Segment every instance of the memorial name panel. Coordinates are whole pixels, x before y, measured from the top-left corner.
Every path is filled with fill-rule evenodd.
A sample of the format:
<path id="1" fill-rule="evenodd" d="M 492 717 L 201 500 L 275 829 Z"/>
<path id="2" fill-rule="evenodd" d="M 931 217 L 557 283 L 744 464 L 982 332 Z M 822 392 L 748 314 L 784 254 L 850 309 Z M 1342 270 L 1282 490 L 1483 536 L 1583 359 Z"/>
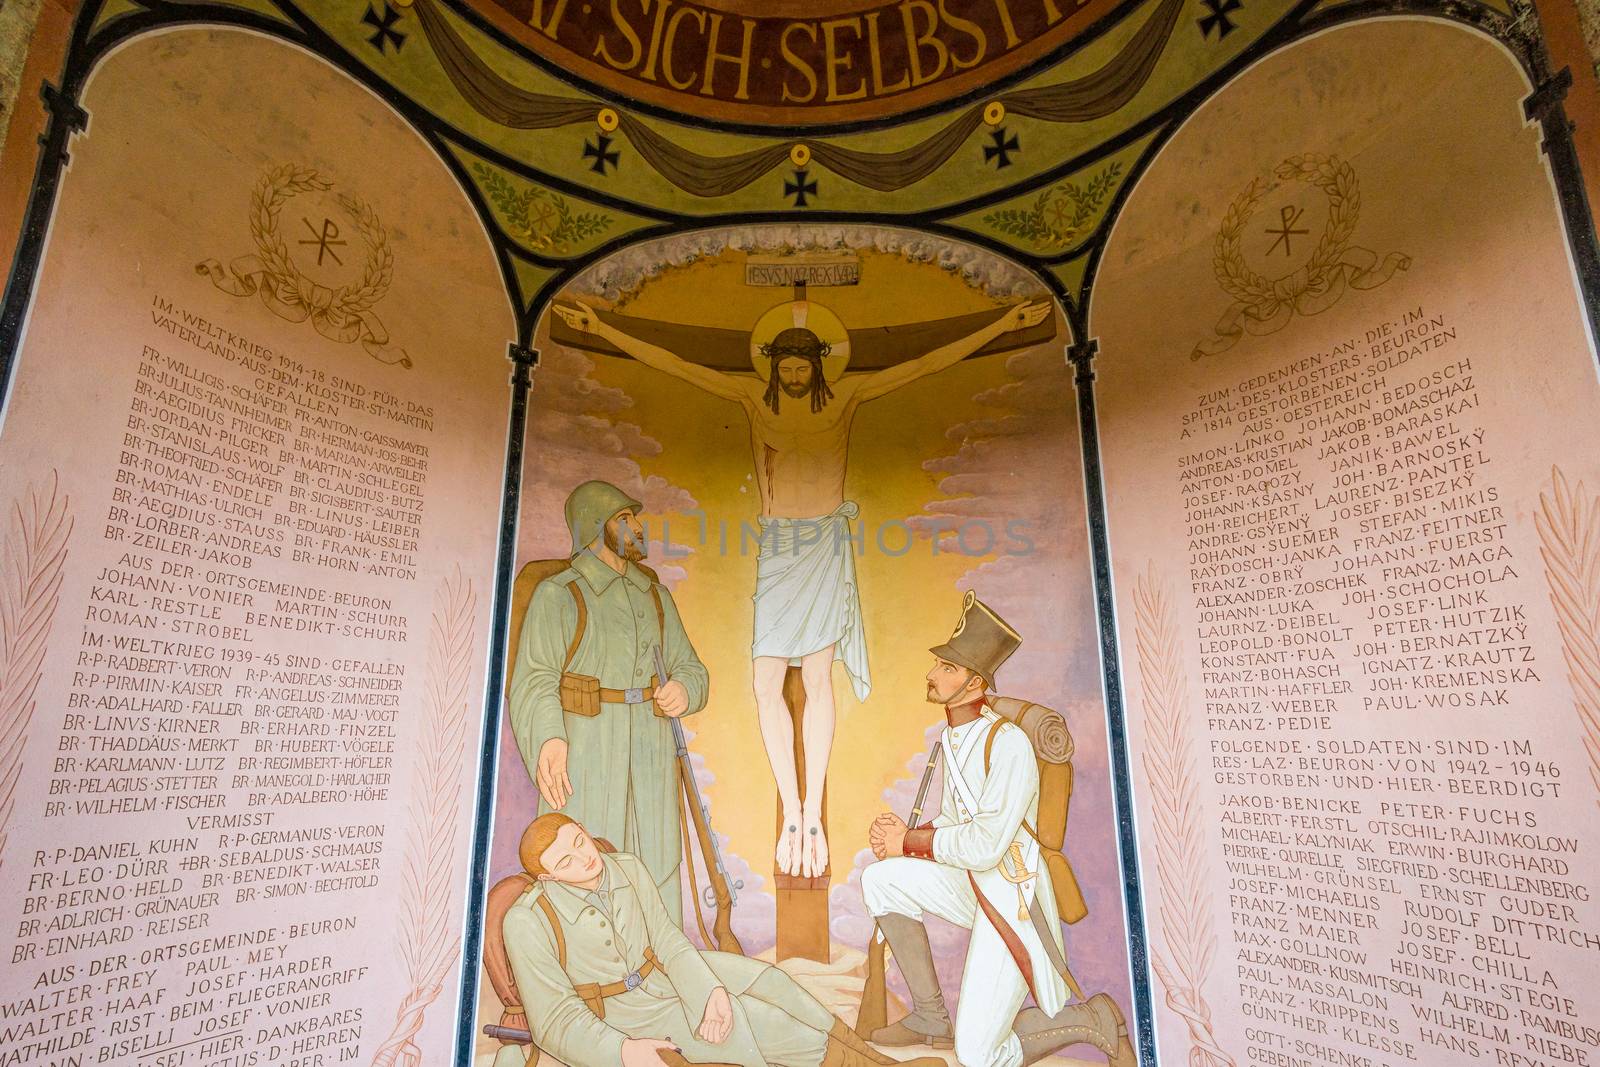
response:
<path id="1" fill-rule="evenodd" d="M 5 979 L 0 989 L 0 1064 L 111 1064 L 156 1067 L 303 1067 L 371 1059 L 382 1047 L 432 1063 L 452 1046 L 451 998 L 465 890 L 470 801 L 502 477 L 498 462 L 509 394 L 493 259 L 463 266 L 472 217 L 459 192 L 392 115 L 381 117 L 364 145 L 397 158 L 390 181 L 340 164 L 354 128 L 372 129 L 371 105 L 337 75 L 262 39 L 208 32 L 205 48 L 164 51 L 139 43 L 106 66 L 89 97 L 99 134 L 76 148 L 3 425 L 6 583 L 23 636 L 9 648 L 34 651 L 25 699 L 14 704 L 19 748 L 0 879 Z M 278 225 L 333 219 L 345 243 L 294 249 L 297 267 L 331 292 L 378 242 L 371 227 L 340 214 L 355 198 L 406 226 L 380 238 L 396 265 L 356 336 L 336 337 L 204 269 L 201 253 L 249 239 L 248 207 L 285 158 L 309 160 Z M 222 106 L 178 106 L 177 94 L 216 102 L 249 98 L 241 83 L 287 61 L 313 94 L 355 94 L 350 108 L 300 129 L 253 132 Z M 424 313 L 459 283 L 460 317 Z M 115 192 L 128 172 L 148 176 L 140 199 Z M 195 167 L 202 145 L 226 147 L 215 166 Z"/>
<path id="2" fill-rule="evenodd" d="M 1508 539 L 1507 492 L 1494 461 L 1506 443 L 1481 417 L 1484 380 L 1451 317 L 1421 306 L 1403 310 L 1339 344 L 1204 392 L 1182 416 L 1174 489 L 1183 496 L 1188 553 L 1187 581 L 1178 597 L 1193 616 L 1204 717 L 1202 774 L 1215 788 L 1233 975 L 1260 1062 L 1306 1054 L 1340 1060 L 1324 1036 L 1371 1050 L 1371 1062 L 1416 1062 L 1451 1054 L 1501 1062 L 1583 1062 L 1600 1038 L 1583 1011 L 1589 992 L 1551 958 L 1582 966 L 1600 947 L 1600 925 L 1591 909 L 1593 852 L 1546 802 L 1588 784 L 1581 761 L 1528 734 L 1524 720 L 1565 672 L 1560 649 L 1534 644 L 1528 619 L 1549 603 L 1539 560 Z"/>
<path id="3" fill-rule="evenodd" d="M 1600 770 L 1595 546 L 1600 545 L 1600 383 L 1538 135 L 1520 114 L 1521 78 L 1491 47 L 1447 27 L 1396 24 L 1345 29 L 1260 64 L 1184 129 L 1133 194 L 1096 286 L 1100 350 L 1096 379 L 1120 645 L 1162 1052 L 1274 1067 L 1367 1067 L 1476 1062 L 1535 1067 L 1599 1062 L 1600 830 L 1594 819 Z M 1148 314 L 1148 292 L 1163 293 L 1162 315 Z"/>

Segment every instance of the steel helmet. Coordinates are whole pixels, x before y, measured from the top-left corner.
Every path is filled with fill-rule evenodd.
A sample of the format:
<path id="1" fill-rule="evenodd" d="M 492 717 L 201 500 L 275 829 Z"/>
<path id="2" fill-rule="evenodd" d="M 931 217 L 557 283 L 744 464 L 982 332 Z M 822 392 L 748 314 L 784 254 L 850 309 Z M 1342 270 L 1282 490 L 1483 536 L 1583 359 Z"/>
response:
<path id="1" fill-rule="evenodd" d="M 642 509 L 642 504 L 608 482 L 592 479 L 576 487 L 567 498 L 564 511 L 567 527 L 572 537 L 571 555 L 575 555 L 599 538 L 606 523 L 621 511 L 632 509 L 636 512 Z"/>

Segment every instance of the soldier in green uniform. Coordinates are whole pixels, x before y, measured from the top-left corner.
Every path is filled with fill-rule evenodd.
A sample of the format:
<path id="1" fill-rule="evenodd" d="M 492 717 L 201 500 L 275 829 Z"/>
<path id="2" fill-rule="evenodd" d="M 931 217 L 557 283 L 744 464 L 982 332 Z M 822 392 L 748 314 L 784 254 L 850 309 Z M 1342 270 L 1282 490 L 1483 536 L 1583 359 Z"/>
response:
<path id="1" fill-rule="evenodd" d="M 874 1050 L 784 972 L 771 964 L 729 953 L 697 950 L 668 918 L 649 875 L 637 858 L 609 848 L 562 814 L 541 816 L 528 827 L 518 848 L 530 888 L 506 911 L 502 924 L 503 946 L 535 1045 L 571 1067 L 684 1067 L 693 1063 L 727 1067 L 945 1067 L 942 1059 L 927 1057 L 899 1062 Z"/>
<path id="2" fill-rule="evenodd" d="M 575 488 L 566 501 L 565 519 L 573 540 L 570 566 L 538 584 L 529 605 L 516 654 L 509 697 L 510 722 L 526 766 L 540 793 L 540 812 L 560 810 L 643 861 L 674 921 L 681 924 L 679 869 L 683 851 L 675 743 L 668 719 L 701 711 L 708 696 L 708 674 L 688 638 L 669 591 L 638 565 L 645 556 L 645 538 L 638 516 L 641 504 L 607 482 L 589 481 Z M 654 649 L 661 646 L 669 678 L 655 678 Z"/>

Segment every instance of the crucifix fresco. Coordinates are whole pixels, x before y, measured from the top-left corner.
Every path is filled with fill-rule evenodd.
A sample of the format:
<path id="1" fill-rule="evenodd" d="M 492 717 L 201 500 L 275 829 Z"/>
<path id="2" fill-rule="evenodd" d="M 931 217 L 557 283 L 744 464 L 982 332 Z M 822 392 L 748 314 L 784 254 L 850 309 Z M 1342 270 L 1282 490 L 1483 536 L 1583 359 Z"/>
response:
<path id="1" fill-rule="evenodd" d="M 751 648 L 753 699 L 763 742 L 777 788 L 778 832 L 774 861 L 780 895 L 780 934 L 815 931 L 789 940 L 802 954 L 827 956 L 826 897 L 830 869 L 824 790 L 837 719 L 831 667 L 839 661 L 858 702 L 867 699 L 873 681 L 853 555 L 865 532 L 857 503 L 845 497 L 853 421 L 860 406 L 954 366 L 966 358 L 1029 347 L 1055 335 L 1047 303 L 1019 303 L 1003 309 L 886 327 L 850 329 L 824 302 L 812 298 L 807 283 L 853 284 L 858 280 L 849 257 L 775 257 L 776 265 L 751 257 L 745 283 L 792 286 L 792 299 L 777 303 L 745 331 L 664 322 L 598 310 L 586 301 L 556 305 L 551 340 L 571 347 L 627 357 L 739 406 L 747 421 L 754 479 L 759 495 L 757 568 Z"/>
<path id="2" fill-rule="evenodd" d="M 1599 1018 L 1600 874 L 1600 373 L 1600 92 L 1587 3 L 1524 0 L 611 0 L 92 0 L 9 6 L 0 51 L 0 203 L 12 254 L 0 311 L 0 901 L 0 1062 L 484 1067 L 1263 1067 L 1416 1062 L 1584 1063 Z"/>
<path id="3" fill-rule="evenodd" d="M 551 1060 L 588 1053 L 546 1027 L 541 976 L 561 969 L 524 953 L 547 937 L 547 917 L 518 932 L 507 924 L 528 912 L 528 833 L 580 833 L 643 862 L 668 918 L 717 968 L 770 958 L 864 1039 L 894 1046 L 930 1038 L 903 1014 L 919 1005 L 936 1031 L 989 1026 L 1004 1045 L 1009 1024 L 1029 1051 L 1085 1040 L 1124 1066 L 1127 993 L 1095 658 L 1091 591 L 1084 559 L 1073 375 L 1037 279 L 991 254 L 905 230 L 846 225 L 809 230 L 733 227 L 622 250 L 575 279 L 550 301 L 535 336 L 540 358 L 525 450 L 506 706 L 483 958 L 490 984 L 478 1014 L 487 1051 L 515 1067 L 531 1041 Z M 1016 962 L 940 911 L 925 930 L 874 912 L 866 872 L 915 850 L 945 812 L 946 762 L 927 769 L 954 717 L 927 675 L 970 592 L 1028 640 L 984 690 L 1000 717 L 1014 710 L 1037 752 L 1039 844 L 1020 841 L 993 898 L 1027 943 L 1053 920 L 1021 915 L 1017 885 L 1061 885 L 1059 951 L 1077 1022 L 1032 1020 L 969 968 Z M 556 889 L 570 965 L 577 966 L 583 904 Z M 1030 776 L 996 763 L 993 778 L 1032 806 Z M 962 773 L 989 775 L 980 743 Z M 884 835 L 904 822 L 911 850 Z"/>

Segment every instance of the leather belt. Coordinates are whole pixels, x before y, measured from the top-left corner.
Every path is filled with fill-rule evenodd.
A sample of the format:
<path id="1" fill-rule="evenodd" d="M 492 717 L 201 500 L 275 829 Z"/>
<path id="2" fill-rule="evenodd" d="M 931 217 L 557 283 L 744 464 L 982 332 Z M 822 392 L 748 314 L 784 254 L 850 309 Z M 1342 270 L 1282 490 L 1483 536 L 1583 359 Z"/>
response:
<path id="1" fill-rule="evenodd" d="M 604 999 L 637 989 L 648 976 L 661 966 L 651 947 L 645 947 L 643 964 L 620 981 L 604 984 L 588 983 L 574 984 L 574 990 L 600 1020 L 605 1019 Z"/>
<path id="2" fill-rule="evenodd" d="M 627 688 L 622 690 L 603 688 L 598 689 L 601 702 L 632 704 L 647 702 L 653 700 L 656 690 L 655 686 Z"/>

